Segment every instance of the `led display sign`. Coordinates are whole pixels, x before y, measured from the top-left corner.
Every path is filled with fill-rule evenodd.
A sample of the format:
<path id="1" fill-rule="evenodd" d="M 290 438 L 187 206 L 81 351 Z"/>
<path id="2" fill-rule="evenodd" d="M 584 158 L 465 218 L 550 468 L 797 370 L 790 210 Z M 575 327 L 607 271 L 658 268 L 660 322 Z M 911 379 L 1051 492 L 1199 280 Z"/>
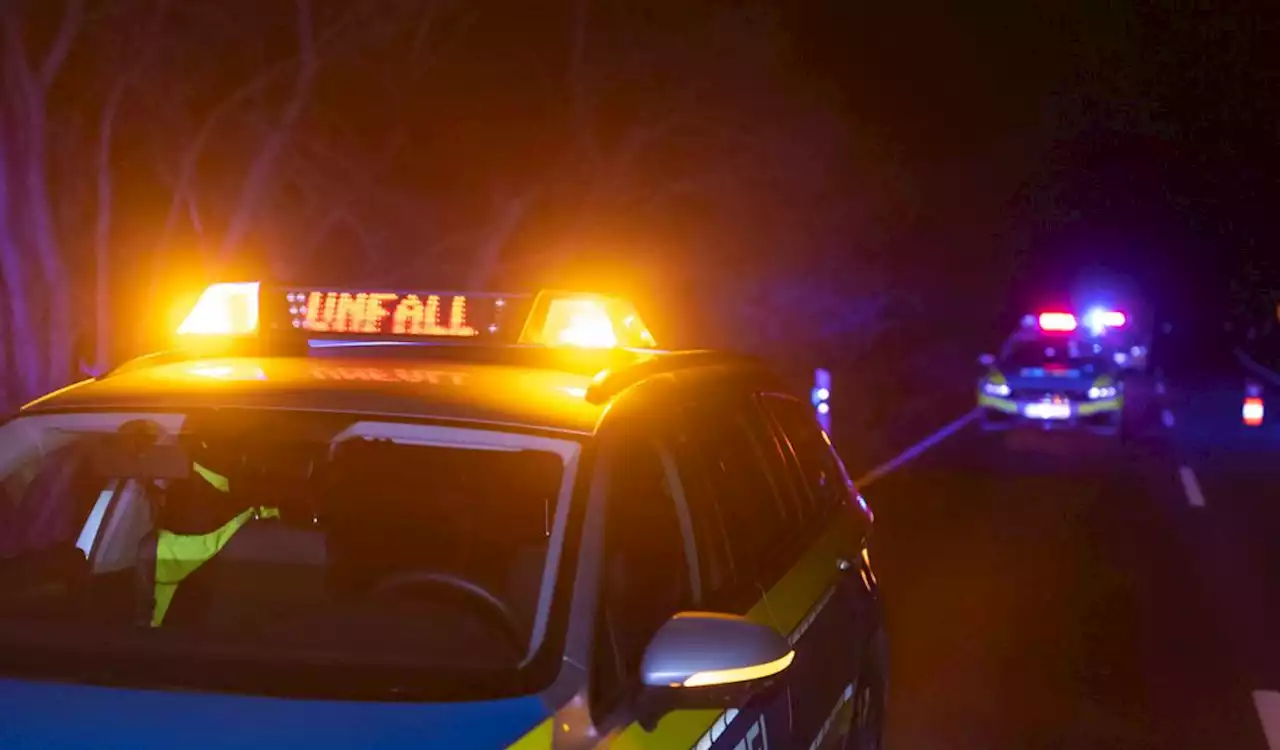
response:
<path id="1" fill-rule="evenodd" d="M 506 302 L 501 298 L 484 295 L 475 300 L 459 294 L 329 291 L 290 291 L 286 296 L 294 326 L 310 333 L 324 335 L 427 338 L 474 338 L 483 333 L 497 333 L 497 316 Z"/>

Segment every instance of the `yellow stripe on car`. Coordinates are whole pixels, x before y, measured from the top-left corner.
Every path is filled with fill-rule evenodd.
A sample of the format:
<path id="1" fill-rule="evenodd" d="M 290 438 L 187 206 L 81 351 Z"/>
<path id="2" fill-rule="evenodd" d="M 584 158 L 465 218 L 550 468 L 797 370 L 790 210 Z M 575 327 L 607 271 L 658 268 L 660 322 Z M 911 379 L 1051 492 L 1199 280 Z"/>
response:
<path id="1" fill-rule="evenodd" d="M 1120 411 L 1123 407 L 1123 396 L 1118 396 L 1114 398 L 1080 403 L 1077 408 L 1079 416 L 1087 416 L 1099 413 L 1114 411 Z"/>
<path id="2" fill-rule="evenodd" d="M 548 718 L 531 731 L 509 746 L 507 750 L 550 750 L 554 743 L 554 718 Z"/>
<path id="3" fill-rule="evenodd" d="M 842 514 L 802 557 L 745 615 L 749 620 L 771 626 L 794 644 L 829 597 L 828 592 L 841 574 L 834 561 L 852 554 L 847 543 L 854 533 L 851 517 Z M 640 750 L 694 747 L 726 712 L 713 709 L 674 711 L 663 717 L 651 733 L 634 721 L 602 739 L 600 744 L 621 750 Z M 543 722 L 511 746 L 511 750 L 548 750 L 554 746 L 557 717 Z"/>
<path id="4" fill-rule="evenodd" d="M 841 515 L 804 555 L 746 614 L 747 619 L 772 626 L 793 643 L 806 628 L 816 610 L 825 603 L 827 593 L 840 573 L 834 561 L 849 554 L 848 540 L 854 532 L 849 516 Z M 608 740 L 610 747 L 626 750 L 641 750 L 673 748 L 693 748 L 724 712 L 718 710 L 675 711 L 662 718 L 653 732 L 647 732 L 637 723 L 630 724 Z"/>
<path id="5" fill-rule="evenodd" d="M 1009 399 L 1000 398 L 983 394 L 978 395 L 978 405 L 984 407 L 989 407 L 1005 413 L 1016 414 L 1018 410 L 1015 402 Z"/>

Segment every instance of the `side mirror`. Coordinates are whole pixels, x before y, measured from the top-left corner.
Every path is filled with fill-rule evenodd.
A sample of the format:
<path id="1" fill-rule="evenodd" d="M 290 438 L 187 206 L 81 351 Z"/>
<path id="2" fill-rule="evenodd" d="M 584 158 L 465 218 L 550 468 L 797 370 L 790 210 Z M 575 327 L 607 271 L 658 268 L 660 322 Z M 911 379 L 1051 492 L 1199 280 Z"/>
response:
<path id="1" fill-rule="evenodd" d="M 979 364 L 988 367 L 993 366 L 995 362 L 995 356 L 989 353 L 981 354 L 978 359 Z"/>
<path id="2" fill-rule="evenodd" d="M 651 731 L 666 713 L 676 710 L 724 708 L 739 705 L 747 698 L 766 686 L 790 666 L 795 654 L 787 640 L 769 627 L 737 616 L 702 612 L 684 612 L 674 616 L 659 629 L 647 647 L 641 663 L 641 680 L 645 689 L 639 719 L 646 731 Z"/>

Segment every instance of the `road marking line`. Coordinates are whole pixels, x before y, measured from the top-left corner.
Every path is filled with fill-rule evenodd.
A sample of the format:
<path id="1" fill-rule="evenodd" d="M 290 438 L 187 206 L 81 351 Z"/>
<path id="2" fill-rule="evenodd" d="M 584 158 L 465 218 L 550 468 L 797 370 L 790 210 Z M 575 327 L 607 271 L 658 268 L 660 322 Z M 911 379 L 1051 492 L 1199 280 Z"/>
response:
<path id="1" fill-rule="evenodd" d="M 1155 385 L 1155 390 L 1157 394 L 1161 395 L 1165 395 L 1166 391 L 1166 387 L 1163 381 L 1158 381 Z"/>
<path id="2" fill-rule="evenodd" d="M 1269 750 L 1280 750 L 1280 692 L 1272 691 L 1257 690 L 1252 693 L 1256 709 L 1259 715 Z"/>
<path id="3" fill-rule="evenodd" d="M 1179 473 L 1182 485 L 1190 506 L 1195 507 L 1205 507 L 1206 503 L 1205 499 L 1195 474 L 1191 467 L 1185 465 L 1180 468 Z"/>
<path id="4" fill-rule="evenodd" d="M 1162 422 L 1166 428 L 1173 428 L 1175 424 L 1174 414 L 1168 408 L 1162 409 Z"/>
<path id="5" fill-rule="evenodd" d="M 873 469 L 854 481 L 855 486 L 862 489 L 922 454 L 927 450 L 958 431 L 980 415 L 980 408 L 976 408 L 941 428 L 895 458 Z"/>

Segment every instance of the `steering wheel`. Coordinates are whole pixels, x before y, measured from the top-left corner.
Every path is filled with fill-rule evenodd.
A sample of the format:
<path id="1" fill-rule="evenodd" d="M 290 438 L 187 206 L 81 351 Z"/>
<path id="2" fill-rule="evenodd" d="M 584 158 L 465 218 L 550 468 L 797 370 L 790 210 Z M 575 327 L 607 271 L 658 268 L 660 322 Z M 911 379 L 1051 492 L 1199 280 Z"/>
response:
<path id="1" fill-rule="evenodd" d="M 447 589 L 459 595 L 458 599 L 473 604 L 473 610 L 485 612 L 491 621 L 497 622 L 504 634 L 516 648 L 517 653 L 523 656 L 527 644 L 508 606 L 486 589 L 474 583 L 451 574 L 440 572 L 413 570 L 393 574 L 379 581 L 373 588 L 375 593 L 389 593 L 404 589 Z"/>

